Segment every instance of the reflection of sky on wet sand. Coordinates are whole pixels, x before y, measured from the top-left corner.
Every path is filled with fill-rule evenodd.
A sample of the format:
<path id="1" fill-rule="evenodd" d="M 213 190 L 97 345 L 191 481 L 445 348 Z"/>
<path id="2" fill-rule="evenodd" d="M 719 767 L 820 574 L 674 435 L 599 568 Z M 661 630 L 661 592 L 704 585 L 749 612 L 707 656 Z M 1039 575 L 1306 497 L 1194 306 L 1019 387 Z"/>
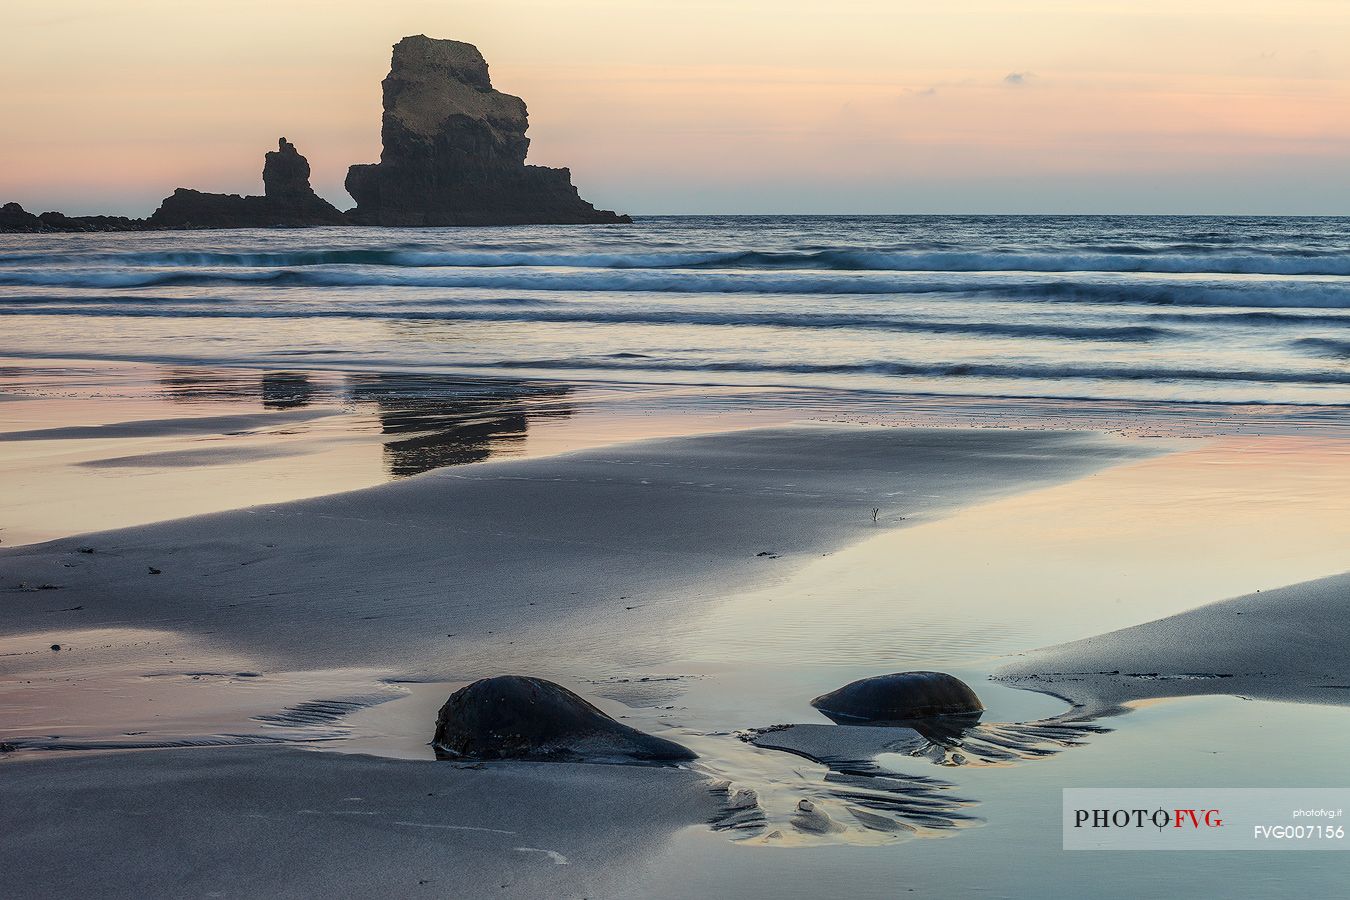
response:
<path id="1" fill-rule="evenodd" d="M 1076 481 L 978 506 L 937 521 L 917 521 L 820 560 L 782 583 L 717 606 L 680 636 L 691 658 L 714 668 L 739 659 L 762 680 L 767 667 L 795 684 L 814 672 L 819 693 L 861 676 L 906 668 L 957 667 L 980 669 L 993 657 L 1136 624 L 1216 600 L 1341 572 L 1350 564 L 1350 447 L 1343 441 L 1268 437 L 1174 442 L 1177 452 L 1109 469 Z M 881 525 L 896 524 L 904 509 L 882 510 Z M 802 684 L 798 696 L 814 696 L 811 685 Z"/>
<path id="2" fill-rule="evenodd" d="M 772 877 L 777 898 L 818 898 L 821 884 L 850 883 L 851 896 L 868 897 L 954 897 L 1128 898 L 1174 896 L 1259 898 L 1289 896 L 1292 889 L 1320 896 L 1341 896 L 1346 863 L 1342 852 L 1139 853 L 1121 852 L 1071 853 L 1061 849 L 1061 791 L 1068 787 L 1301 787 L 1344 784 L 1343 748 L 1350 737 L 1350 716 L 1341 710 L 1215 696 L 1149 706 L 1111 724 L 1115 731 L 1092 738 L 1087 745 L 1012 768 L 987 767 L 935 768 L 922 760 L 886 760 L 919 775 L 935 773 L 954 782 L 957 795 L 979 800 L 973 811 L 985 824 L 960 830 L 941 840 L 904 841 L 882 848 L 836 844 L 801 853 L 753 852 L 703 828 L 685 829 L 663 855 L 651 877 L 671 889 L 665 895 L 674 898 L 755 895 L 757 887 Z"/>
<path id="3" fill-rule="evenodd" d="M 7 490 L 0 516 L 0 540 L 9 546 L 75 533 L 137 524 L 251 505 L 287 501 L 359 488 L 443 466 L 506 456 L 541 455 L 626 441 L 805 420 L 884 424 L 1091 428 L 1140 434 L 1319 431 L 1328 427 L 1314 412 L 1286 407 L 1211 407 L 1181 404 L 1103 403 L 1071 405 L 1049 401 L 883 395 L 670 385 L 585 384 L 465 378 L 451 375 L 241 369 L 117 362 L 13 359 L 0 363 L 0 474 Z M 120 432 L 91 434 L 88 429 L 115 424 Z M 42 429 L 67 429 L 60 434 L 36 435 Z"/>
<path id="4" fill-rule="evenodd" d="M 712 771 L 758 791 L 770 823 L 752 841 L 790 825 L 795 804 L 804 796 L 845 830 L 812 839 L 827 866 L 848 865 L 851 879 L 904 879 L 922 852 L 927 873 L 934 871 L 934 853 L 954 868 L 950 878 L 928 887 L 950 895 L 1005 882 L 1010 896 L 1025 896 L 1029 881 L 959 864 L 972 856 L 1007 860 L 1010 845 L 1027 855 L 1039 896 L 1078 896 L 1058 841 L 1059 790 L 1065 786 L 1335 784 L 1344 779 L 1339 749 L 1350 736 L 1350 717 L 1342 708 L 1250 701 L 1244 697 L 1215 696 L 1132 703 L 1128 715 L 1101 717 L 1069 710 L 1061 701 L 985 679 L 1006 654 L 1146 621 L 1222 598 L 1344 571 L 1350 534 L 1350 448 L 1345 441 L 1270 437 L 1172 442 L 1176 452 L 1106 470 L 1077 481 L 974 507 L 937 521 L 918 521 L 817 561 L 771 586 L 717 604 L 676 634 L 686 689 L 671 711 L 645 713 L 695 733 L 671 735 L 698 748 Z M 955 750 L 878 736 L 868 752 L 868 730 L 832 725 L 808 705 L 811 697 L 860 677 L 909 669 L 950 671 L 972 684 L 987 706 L 982 721 Z M 859 827 L 850 808 L 863 769 L 876 791 L 899 791 L 890 813 L 902 822 L 919 823 L 905 803 L 959 797 L 982 827 L 943 831 L 951 841 L 906 841 L 886 853 L 859 854 L 859 846 L 897 840 Z M 690 832 L 679 852 L 709 859 L 709 879 L 748 890 L 759 862 L 724 856 L 726 841 Z M 753 724 L 807 723 L 807 729 L 768 733 L 765 746 L 817 744 L 826 750 L 826 766 L 730 743 L 720 735 Z M 1166 870 L 1183 880 L 1206 868 L 1219 895 L 1265 877 L 1253 864 L 1227 869 L 1200 858 Z M 1333 874 L 1320 860 L 1298 876 L 1318 885 Z M 1078 735 L 1046 735 L 1045 724 L 1084 725 Z M 708 879 L 695 879 L 687 896 L 709 887 Z M 992 736 L 995 764 L 980 758 Z M 1024 742 L 1030 751 L 996 759 Z"/>
<path id="5" fill-rule="evenodd" d="M 357 668 L 295 672 L 270 671 L 265 662 L 225 649 L 184 632 L 152 628 L 70 628 L 70 617 L 54 610 L 52 631 L 0 636 L 0 716 L 6 741 L 23 750 L 79 750 L 325 741 L 346 737 L 346 730 L 333 718 L 315 714 L 315 698 L 336 698 L 336 704 L 373 705 L 401 696 L 403 691 L 380 682 L 383 671 Z"/>
<path id="6" fill-rule="evenodd" d="M 738 427 L 746 417 L 725 411 L 714 415 L 656 415 L 625 406 L 596 389 L 581 398 L 567 385 L 426 375 L 238 370 L 94 363 L 74 365 L 8 367 L 0 387 L 12 391 L 11 402 L 0 402 L 0 471 L 6 487 L 0 536 L 5 546 L 258 504 L 283 502 L 366 487 L 438 468 L 509 456 L 540 455 L 625 440 Z"/>

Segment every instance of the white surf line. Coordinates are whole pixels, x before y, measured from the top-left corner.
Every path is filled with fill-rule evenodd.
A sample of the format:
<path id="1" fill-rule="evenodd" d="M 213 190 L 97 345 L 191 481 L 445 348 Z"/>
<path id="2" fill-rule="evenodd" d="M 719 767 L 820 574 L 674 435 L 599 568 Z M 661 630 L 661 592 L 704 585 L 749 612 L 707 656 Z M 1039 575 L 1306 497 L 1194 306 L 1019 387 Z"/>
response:
<path id="1" fill-rule="evenodd" d="M 569 860 L 563 855 L 554 850 L 526 847 L 517 847 L 513 849 L 519 852 L 546 854 L 556 865 L 570 865 Z"/>
<path id="2" fill-rule="evenodd" d="M 403 826 L 436 829 L 470 831 L 491 833 L 507 835 L 514 835 L 518 833 L 513 831 L 482 827 L 410 822 L 406 821 L 395 821 L 390 824 Z"/>

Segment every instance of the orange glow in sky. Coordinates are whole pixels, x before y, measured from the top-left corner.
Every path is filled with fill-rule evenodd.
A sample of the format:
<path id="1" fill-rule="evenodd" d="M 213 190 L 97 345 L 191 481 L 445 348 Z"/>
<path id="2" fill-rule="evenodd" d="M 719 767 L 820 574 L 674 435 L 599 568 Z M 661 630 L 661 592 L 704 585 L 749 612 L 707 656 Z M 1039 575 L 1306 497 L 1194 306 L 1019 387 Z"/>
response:
<path id="1" fill-rule="evenodd" d="M 415 32 L 473 42 L 484 52 L 497 88 L 525 97 L 531 112 L 532 162 L 569 166 L 584 196 L 601 206 L 636 212 L 1185 212 L 1350 213 L 1350 3 L 1345 0 L 1075 2 L 1071 0 L 956 0 L 942 4 L 871 0 L 731 0 L 494 0 L 490 2 L 301 0 L 183 3 L 179 0 L 7 0 L 0 17 L 4 34 L 0 197 L 39 211 L 148 213 L 175 185 L 234 192 L 258 192 L 263 154 L 284 133 L 310 158 L 316 189 L 344 209 L 352 204 L 341 186 L 347 165 L 379 158 L 379 88 L 394 40 Z"/>

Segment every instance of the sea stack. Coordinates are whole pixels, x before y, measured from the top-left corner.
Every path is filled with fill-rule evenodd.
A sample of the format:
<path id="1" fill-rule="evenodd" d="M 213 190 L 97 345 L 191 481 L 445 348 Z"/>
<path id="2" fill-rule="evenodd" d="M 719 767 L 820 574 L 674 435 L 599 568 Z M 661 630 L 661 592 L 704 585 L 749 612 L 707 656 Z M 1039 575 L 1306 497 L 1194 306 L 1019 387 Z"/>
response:
<path id="1" fill-rule="evenodd" d="M 250 196 L 206 193 L 180 187 L 167 198 L 146 222 L 151 227 L 206 227 L 215 228 L 338 225 L 348 224 L 344 214 L 315 194 L 310 184 L 310 167 L 307 161 L 286 138 L 278 140 L 278 149 L 265 154 L 263 173 L 264 196 Z"/>
<path id="2" fill-rule="evenodd" d="M 526 165 L 528 115 L 523 99 L 493 89 L 485 59 L 473 44 L 418 36 L 406 37 L 394 45 L 390 72 L 383 82 L 382 161 L 350 167 L 345 187 L 358 204 L 351 217 L 358 224 L 390 226 L 430 226 L 617 223 L 630 221 L 628 217 L 596 208 L 581 198 L 572 183 L 569 170 Z"/>

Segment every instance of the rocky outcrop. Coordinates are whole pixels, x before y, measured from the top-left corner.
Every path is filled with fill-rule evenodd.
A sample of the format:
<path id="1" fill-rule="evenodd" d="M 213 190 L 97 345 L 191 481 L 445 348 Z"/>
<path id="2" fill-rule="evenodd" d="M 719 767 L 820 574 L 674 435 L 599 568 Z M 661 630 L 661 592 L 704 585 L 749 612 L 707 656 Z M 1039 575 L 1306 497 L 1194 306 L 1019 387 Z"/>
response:
<path id="1" fill-rule="evenodd" d="M 574 693 L 550 681 L 534 677 L 510 675 L 481 679 L 453 693 L 439 712 L 433 745 L 438 758 L 487 760 L 512 759 L 540 761 L 669 763 L 694 759 L 696 755 L 683 746 L 621 724 Z"/>
<path id="2" fill-rule="evenodd" d="M 347 224 L 345 216 L 331 204 L 316 195 L 309 183 L 310 168 L 306 159 L 284 137 L 279 140 L 278 149 L 265 154 L 263 174 L 264 196 L 247 196 L 205 193 L 180 187 L 163 202 L 146 222 L 151 227 L 203 227 L 218 228 L 335 225 Z"/>
<path id="3" fill-rule="evenodd" d="M 177 188 L 148 219 L 107 216 L 67 216 L 58 212 L 46 212 L 35 216 L 14 202 L 0 207 L 0 232 L 58 232 L 125 231 L 190 228 L 288 227 L 349 224 L 346 216 L 331 204 L 316 195 L 309 183 L 310 168 L 306 159 L 283 136 L 277 150 L 266 153 L 263 171 L 264 196 L 207 193 L 185 188 Z"/>
<path id="4" fill-rule="evenodd" d="M 595 208 L 579 196 L 567 170 L 524 164 L 528 148 L 526 105 L 520 98 L 493 90 L 484 58 L 472 44 L 420 36 L 407 37 L 394 46 L 390 73 L 383 82 L 382 154 L 380 163 L 351 166 L 345 183 L 357 203 L 352 219 L 361 225 L 418 226 L 606 223 L 631 221 L 627 217 Z"/>
<path id="5" fill-rule="evenodd" d="M 28 212 L 18 203 L 10 202 L 0 207 L 0 233 L 82 232 L 138 230 L 144 228 L 144 220 L 115 216 L 67 216 L 61 212 L 50 211 L 35 215 Z"/>
<path id="6" fill-rule="evenodd" d="M 0 229 L 9 232 L 16 232 L 41 231 L 41 223 L 37 216 L 28 212 L 17 202 L 9 202 L 0 207 Z"/>
<path id="7" fill-rule="evenodd" d="M 207 193 L 178 187 L 147 220 L 110 216 L 69 217 L 53 211 L 34 216 L 13 202 L 0 209 L 0 232 L 102 231 L 195 228 L 287 227 L 321 225 L 419 226 L 630 223 L 630 217 L 594 207 L 579 196 L 568 169 L 526 165 L 528 116 L 522 99 L 492 89 L 485 60 L 472 44 L 418 36 L 404 38 L 394 48 L 390 73 L 383 82 L 382 161 L 350 167 L 345 184 L 358 205 L 344 214 L 311 190 L 309 164 L 284 137 L 265 158 L 263 196 Z"/>
<path id="8" fill-rule="evenodd" d="M 265 196 L 277 200 L 292 200 L 301 205 L 312 205 L 315 200 L 327 207 L 332 206 L 317 198 L 310 184 L 311 169 L 306 158 L 300 155 L 292 143 L 281 137 L 278 142 L 278 149 L 265 154 L 263 173 L 264 191 Z"/>

